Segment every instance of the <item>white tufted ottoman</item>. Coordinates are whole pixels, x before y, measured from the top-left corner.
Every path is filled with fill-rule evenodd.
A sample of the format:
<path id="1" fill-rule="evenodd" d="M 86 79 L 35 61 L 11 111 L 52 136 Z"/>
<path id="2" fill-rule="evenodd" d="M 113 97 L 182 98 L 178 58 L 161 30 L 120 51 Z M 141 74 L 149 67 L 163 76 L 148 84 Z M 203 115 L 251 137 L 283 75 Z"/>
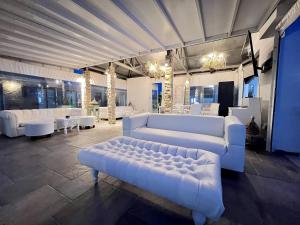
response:
<path id="1" fill-rule="evenodd" d="M 54 133 L 54 121 L 34 121 L 32 122 L 28 122 L 24 124 L 25 132 L 25 136 L 32 137 L 42 136 Z"/>
<path id="2" fill-rule="evenodd" d="M 220 161 L 219 156 L 213 153 L 202 150 L 192 149 L 174 146 L 136 139 L 128 137 L 119 137 L 81 150 L 78 155 L 79 161 L 83 164 L 91 167 L 95 181 L 97 182 L 98 171 L 104 172 L 110 175 L 167 199 L 192 210 L 192 214 L 195 224 L 199 225 L 204 223 L 207 217 L 216 221 L 224 211 L 222 196 Z"/>

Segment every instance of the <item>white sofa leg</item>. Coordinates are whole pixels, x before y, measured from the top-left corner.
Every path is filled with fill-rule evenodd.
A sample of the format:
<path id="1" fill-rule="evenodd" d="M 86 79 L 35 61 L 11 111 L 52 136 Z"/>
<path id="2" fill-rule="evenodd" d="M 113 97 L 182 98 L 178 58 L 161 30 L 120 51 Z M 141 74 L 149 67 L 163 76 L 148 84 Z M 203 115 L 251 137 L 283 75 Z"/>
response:
<path id="1" fill-rule="evenodd" d="M 98 182 L 98 177 L 99 171 L 94 169 L 91 170 L 92 176 L 92 177 L 94 184 L 97 184 Z"/>
<path id="2" fill-rule="evenodd" d="M 206 217 L 200 213 L 195 211 L 192 211 L 192 215 L 195 225 L 203 225 L 205 223 L 206 219 Z"/>

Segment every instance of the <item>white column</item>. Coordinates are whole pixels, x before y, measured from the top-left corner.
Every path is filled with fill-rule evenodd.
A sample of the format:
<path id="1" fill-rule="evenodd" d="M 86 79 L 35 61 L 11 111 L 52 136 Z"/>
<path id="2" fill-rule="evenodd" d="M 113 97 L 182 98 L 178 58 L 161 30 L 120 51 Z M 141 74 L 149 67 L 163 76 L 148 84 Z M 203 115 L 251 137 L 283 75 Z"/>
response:
<path id="1" fill-rule="evenodd" d="M 167 114 L 168 113 L 172 112 L 173 104 L 173 76 L 174 78 L 173 69 L 173 52 L 171 52 L 169 57 L 169 66 L 166 68 L 164 86 L 163 98 L 164 106 L 164 110 Z"/>
<path id="2" fill-rule="evenodd" d="M 186 76 L 185 86 L 184 95 L 184 105 L 190 105 L 190 76 L 188 73 Z"/>
<path id="3" fill-rule="evenodd" d="M 116 122 L 116 117 L 115 113 L 116 107 L 116 91 L 115 87 L 116 77 L 115 68 L 113 64 L 111 63 L 107 71 L 106 70 L 107 82 L 107 90 L 108 108 L 108 120 L 109 124 L 115 124 Z"/>
<path id="4" fill-rule="evenodd" d="M 82 87 L 82 94 L 84 95 L 83 98 L 84 102 L 83 103 L 83 107 L 86 111 L 87 114 L 88 112 L 88 108 L 90 104 L 91 100 L 91 86 L 90 81 L 91 79 L 90 72 L 87 67 L 84 73 L 84 81 L 81 83 Z"/>

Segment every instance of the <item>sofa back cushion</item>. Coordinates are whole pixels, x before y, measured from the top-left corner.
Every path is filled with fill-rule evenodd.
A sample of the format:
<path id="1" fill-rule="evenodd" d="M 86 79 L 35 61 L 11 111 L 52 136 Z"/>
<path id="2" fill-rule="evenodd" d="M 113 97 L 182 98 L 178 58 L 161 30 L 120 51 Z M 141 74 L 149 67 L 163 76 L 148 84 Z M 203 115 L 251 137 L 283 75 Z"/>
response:
<path id="1" fill-rule="evenodd" d="M 196 133 L 222 137 L 224 136 L 224 117 L 214 116 L 209 116 L 187 115 L 183 115 L 161 114 L 150 114 L 147 123 L 147 127 L 152 128 L 178 131 Z"/>
<path id="2" fill-rule="evenodd" d="M 73 116 L 78 116 L 82 115 L 82 109 L 80 108 L 50 108 L 48 109 L 36 109 L 16 110 L 7 110 L 3 111 L 3 114 L 13 114 L 16 116 L 17 122 L 16 120 L 17 126 L 18 126 L 27 122 L 39 120 L 45 120 L 49 119 L 50 120 L 61 117 L 65 117 L 66 115 Z"/>

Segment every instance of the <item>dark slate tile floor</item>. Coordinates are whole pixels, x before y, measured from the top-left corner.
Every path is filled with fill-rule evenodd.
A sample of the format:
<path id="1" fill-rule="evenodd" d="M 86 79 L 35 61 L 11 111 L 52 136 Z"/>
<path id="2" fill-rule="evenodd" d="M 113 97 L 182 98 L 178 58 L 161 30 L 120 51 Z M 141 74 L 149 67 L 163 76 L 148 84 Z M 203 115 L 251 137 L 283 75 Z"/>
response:
<path id="1" fill-rule="evenodd" d="M 100 142 L 116 136 L 121 135 L 121 124 L 109 127 L 102 122 L 93 129 L 82 130 L 79 135 L 74 131 L 66 135 L 59 133 L 55 134 L 51 137 L 34 140 L 25 137 L 11 138 L 0 136 L 0 224 L 45 225 L 91 225 L 95 224 L 108 225 L 193 225 L 189 210 L 104 174 L 101 174 L 99 185 L 94 186 L 88 168 L 79 164 L 76 157 L 80 148 Z M 239 174 L 228 171 L 222 171 L 222 180 L 224 204 L 226 209 L 222 217 L 218 222 L 208 221 L 208 224 L 238 224 L 245 225 L 262 224 L 291 225 L 300 224 L 300 168 L 287 159 L 284 153 L 271 154 L 257 150 L 253 151 L 248 150 L 246 156 L 246 173 Z"/>

